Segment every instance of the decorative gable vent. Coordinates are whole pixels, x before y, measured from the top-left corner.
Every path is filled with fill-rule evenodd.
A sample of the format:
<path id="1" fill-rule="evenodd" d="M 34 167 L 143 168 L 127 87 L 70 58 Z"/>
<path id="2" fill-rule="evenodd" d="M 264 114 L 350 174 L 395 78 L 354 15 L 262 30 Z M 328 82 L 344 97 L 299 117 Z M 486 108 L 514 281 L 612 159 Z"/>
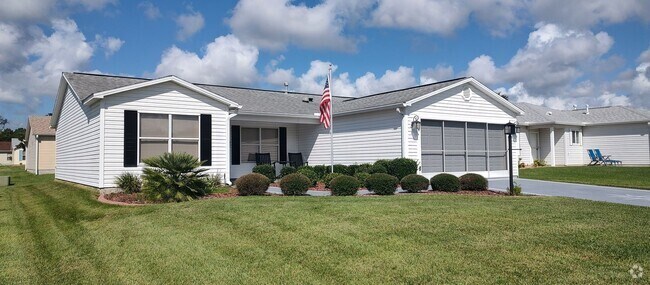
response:
<path id="1" fill-rule="evenodd" d="M 462 90 L 462 96 L 465 101 L 470 101 L 470 100 L 472 96 L 472 92 L 471 92 L 470 88 L 469 88 Z"/>

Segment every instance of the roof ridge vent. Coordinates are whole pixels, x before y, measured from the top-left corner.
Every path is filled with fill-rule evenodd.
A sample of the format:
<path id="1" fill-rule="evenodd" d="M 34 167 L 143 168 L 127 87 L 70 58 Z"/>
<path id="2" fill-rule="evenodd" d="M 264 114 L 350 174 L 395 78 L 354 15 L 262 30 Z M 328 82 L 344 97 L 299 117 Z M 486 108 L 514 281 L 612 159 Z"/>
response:
<path id="1" fill-rule="evenodd" d="M 552 115 L 552 111 L 548 111 L 547 110 L 546 115 L 551 116 Z"/>
<path id="2" fill-rule="evenodd" d="M 584 113 L 582 114 L 589 115 L 589 105 L 588 104 L 584 105 L 586 106 L 586 109 Z"/>

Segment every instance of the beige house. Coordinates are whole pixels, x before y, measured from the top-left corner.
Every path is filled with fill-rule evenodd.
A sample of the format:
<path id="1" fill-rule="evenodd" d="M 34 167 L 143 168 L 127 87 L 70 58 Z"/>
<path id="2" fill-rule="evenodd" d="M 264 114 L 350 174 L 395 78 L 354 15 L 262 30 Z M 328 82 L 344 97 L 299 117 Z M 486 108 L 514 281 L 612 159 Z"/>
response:
<path id="1" fill-rule="evenodd" d="M 50 127 L 51 116 L 29 116 L 25 137 L 26 145 L 26 170 L 33 173 L 38 174 L 54 173 L 55 167 L 56 148 L 55 143 L 55 134 L 56 130 Z"/>

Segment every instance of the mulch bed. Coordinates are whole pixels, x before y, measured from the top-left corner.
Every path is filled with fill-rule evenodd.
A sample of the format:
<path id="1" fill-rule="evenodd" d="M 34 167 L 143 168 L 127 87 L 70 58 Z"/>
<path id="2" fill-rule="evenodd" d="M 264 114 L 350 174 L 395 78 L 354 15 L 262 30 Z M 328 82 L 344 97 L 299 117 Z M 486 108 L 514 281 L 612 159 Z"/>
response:
<path id="1" fill-rule="evenodd" d="M 142 196 L 136 193 L 131 194 L 121 193 L 111 193 L 109 194 L 101 194 L 98 199 L 100 202 L 108 204 L 119 205 L 143 205 L 147 204 L 147 203 Z"/>
<path id="2" fill-rule="evenodd" d="M 203 199 L 222 198 L 227 198 L 239 196 L 238 190 L 234 188 L 230 188 L 228 193 L 213 193 L 202 198 Z"/>
<path id="3" fill-rule="evenodd" d="M 488 190 L 486 191 L 472 191 L 460 190 L 462 191 L 455 192 L 433 191 L 429 191 L 418 193 L 413 193 L 415 194 L 437 195 L 444 195 L 448 194 L 455 195 L 479 196 L 505 196 L 509 195 L 505 192 L 493 191 Z M 412 194 L 412 193 L 400 193 L 396 195 L 407 195 Z"/>

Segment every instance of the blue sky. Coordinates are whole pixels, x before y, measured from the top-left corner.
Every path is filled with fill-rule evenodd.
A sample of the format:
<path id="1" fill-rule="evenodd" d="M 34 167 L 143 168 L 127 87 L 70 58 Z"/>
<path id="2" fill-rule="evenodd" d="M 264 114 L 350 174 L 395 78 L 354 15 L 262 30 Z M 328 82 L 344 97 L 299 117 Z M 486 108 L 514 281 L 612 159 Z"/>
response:
<path id="1" fill-rule="evenodd" d="M 569 108 L 573 105 L 628 105 L 650 109 L 650 2 L 642 0 L 613 1 L 605 0 L 575 1 L 543 0 L 359 0 L 292 1 L 281 0 L 203 1 L 49 0 L 8 0 L 0 11 L 0 114 L 11 121 L 10 127 L 24 126 L 27 115 L 50 113 L 62 71 L 79 71 L 147 77 L 156 77 L 172 74 L 193 82 L 278 89 L 287 81 L 291 90 L 320 93 L 329 63 L 335 68 L 332 89 L 335 95 L 357 96 L 464 76 L 473 76 L 497 91 L 508 94 L 512 101 L 533 103 L 556 108 Z"/>

